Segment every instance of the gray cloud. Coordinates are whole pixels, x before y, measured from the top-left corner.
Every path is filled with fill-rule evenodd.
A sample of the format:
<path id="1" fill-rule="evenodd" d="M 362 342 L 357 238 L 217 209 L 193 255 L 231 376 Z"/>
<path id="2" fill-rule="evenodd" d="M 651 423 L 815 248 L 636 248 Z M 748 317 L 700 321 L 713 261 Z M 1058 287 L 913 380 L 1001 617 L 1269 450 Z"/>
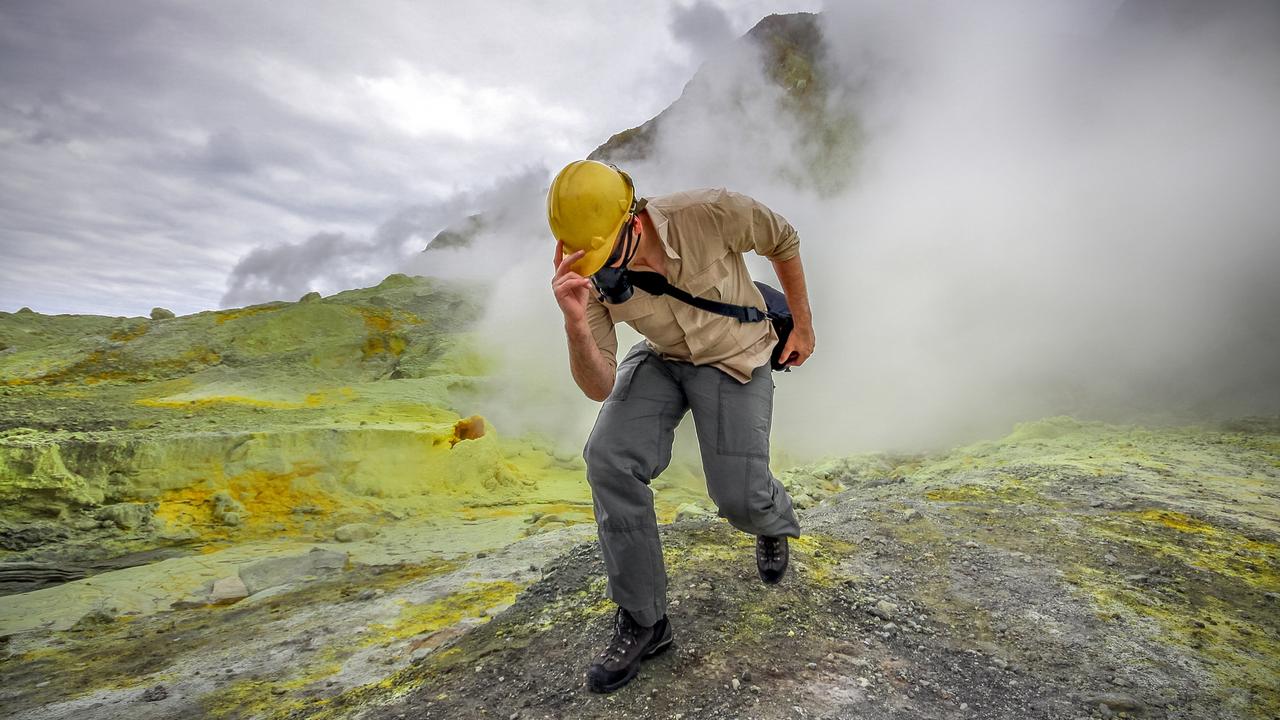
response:
<path id="1" fill-rule="evenodd" d="M 459 193 L 436 202 L 406 207 L 379 225 L 369 237 L 333 232 L 318 233 L 297 244 L 269 244 L 254 249 L 240 259 L 231 273 L 223 306 L 238 306 L 279 299 L 295 299 L 312 290 L 327 294 L 348 288 L 375 285 L 390 273 L 406 271 L 442 276 L 485 277 L 495 266 L 510 265 L 511 243 L 530 245 L 543 238 L 529 226 L 541 220 L 541 206 L 546 170 L 535 168 L 501 179 L 487 188 Z M 487 227 L 473 247 L 455 252 L 422 252 L 439 233 L 483 211 Z M 455 261 L 460 255 L 466 258 L 462 264 Z"/>
<path id="2" fill-rule="evenodd" d="M 0 249 L 0 307 L 30 306 L 45 312 L 143 313 L 157 303 L 183 313 L 217 306 L 236 262 L 259 247 L 294 245 L 318 234 L 368 237 L 380 223 L 412 207 L 432 204 L 535 165 L 555 166 L 584 153 L 609 134 L 656 112 L 676 95 L 689 69 L 674 60 L 666 1 L 639 8 L 632 2 L 509 4 L 492 0 L 440 10 L 439 4 L 258 3 L 239 0 L 207 6 L 145 0 L 110 6 L 55 0 L 0 3 Z M 625 17 L 633 46 L 626 52 L 600 38 L 615 36 L 618 17 Z"/>
<path id="3" fill-rule="evenodd" d="M 710 0 L 696 0 L 688 5 L 679 5 L 674 8 L 670 25 L 672 34 L 675 39 L 701 55 L 714 51 L 735 39 L 738 35 L 728 14 L 721 6 Z"/>

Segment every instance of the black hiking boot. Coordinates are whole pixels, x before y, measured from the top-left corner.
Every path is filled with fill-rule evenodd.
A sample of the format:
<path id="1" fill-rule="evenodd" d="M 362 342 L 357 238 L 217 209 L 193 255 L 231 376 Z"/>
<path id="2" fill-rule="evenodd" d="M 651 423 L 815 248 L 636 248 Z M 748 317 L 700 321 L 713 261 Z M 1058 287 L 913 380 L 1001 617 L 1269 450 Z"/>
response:
<path id="1" fill-rule="evenodd" d="M 601 693 L 613 692 L 626 684 L 638 674 L 642 660 L 660 653 L 669 647 L 672 641 L 672 632 L 670 624 L 665 614 L 653 627 L 639 626 L 626 610 L 620 607 L 616 611 L 613 638 L 587 671 L 587 684 L 591 691 Z"/>
<path id="2" fill-rule="evenodd" d="M 756 551 L 757 568 L 762 581 L 768 584 L 774 584 L 779 583 L 785 573 L 789 560 L 788 540 L 786 536 L 771 536 L 762 535 L 757 536 Z"/>

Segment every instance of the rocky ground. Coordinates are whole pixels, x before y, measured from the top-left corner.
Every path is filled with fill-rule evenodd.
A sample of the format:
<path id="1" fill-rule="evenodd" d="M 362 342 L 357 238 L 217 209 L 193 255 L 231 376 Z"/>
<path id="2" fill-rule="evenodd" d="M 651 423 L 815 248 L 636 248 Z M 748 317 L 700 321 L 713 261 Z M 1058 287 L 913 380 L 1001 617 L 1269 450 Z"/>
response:
<path id="1" fill-rule="evenodd" d="M 764 586 L 755 575 L 751 540 L 714 517 L 695 517 L 663 526 L 675 643 L 625 688 L 606 697 L 586 691 L 583 672 L 610 634 L 613 606 L 604 596 L 603 573 L 589 523 L 544 532 L 495 549 L 409 562 L 349 562 L 337 571 L 236 601 L 129 617 L 89 616 L 65 631 L 35 631 L 8 636 L 0 669 L 5 715 L 26 718 L 186 717 L 813 718 L 1273 718 L 1280 709 L 1280 424 L 1272 419 L 1214 428 L 1136 429 L 1056 419 L 1026 424 L 1002 439 L 928 457 L 863 456 L 792 469 L 782 475 L 802 502 L 805 536 L 792 542 L 792 570 L 779 586 Z"/>

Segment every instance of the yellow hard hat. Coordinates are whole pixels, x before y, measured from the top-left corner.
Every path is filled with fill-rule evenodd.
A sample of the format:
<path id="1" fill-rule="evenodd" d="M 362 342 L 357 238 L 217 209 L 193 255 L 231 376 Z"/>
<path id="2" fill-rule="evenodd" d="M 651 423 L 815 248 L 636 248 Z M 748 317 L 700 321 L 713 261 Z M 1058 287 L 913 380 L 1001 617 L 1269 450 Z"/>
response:
<path id="1" fill-rule="evenodd" d="M 584 249 L 584 255 L 572 265 L 572 270 L 583 276 L 593 275 L 605 264 L 624 225 L 635 209 L 635 194 L 631 179 L 626 173 L 611 165 L 591 160 L 581 160 L 570 163 L 557 174 L 550 187 L 547 202 L 549 224 L 555 238 L 563 242 L 565 255 Z"/>

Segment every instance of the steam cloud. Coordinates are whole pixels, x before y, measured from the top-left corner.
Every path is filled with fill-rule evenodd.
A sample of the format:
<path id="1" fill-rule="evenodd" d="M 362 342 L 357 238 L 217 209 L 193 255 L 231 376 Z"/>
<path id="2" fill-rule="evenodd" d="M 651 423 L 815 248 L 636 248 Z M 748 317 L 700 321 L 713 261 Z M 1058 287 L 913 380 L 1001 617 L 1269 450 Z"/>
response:
<path id="1" fill-rule="evenodd" d="M 1269 4 L 1125 3 L 981 3 L 879 0 L 838 4 L 822 13 L 827 113 L 857 118 L 856 152 L 823 157 L 802 117 L 782 110 L 785 93 L 763 74 L 757 51 L 739 43 L 713 54 L 679 102 L 666 113 L 650 159 L 628 166 L 644 195 L 700 186 L 724 186 L 752 194 L 787 216 L 799 231 L 819 347 L 808 363 L 793 373 L 777 375 L 773 441 L 775 460 L 874 449 L 920 449 L 998 435 L 1020 421 L 1061 414 L 1114 421 L 1181 422 L 1277 412 L 1280 407 L 1280 283 L 1280 216 L 1273 205 L 1280 178 L 1280 32 Z M 467 400 L 506 434 L 538 430 L 580 449 L 598 408 L 571 383 L 560 314 L 549 289 L 553 247 L 542 208 L 551 169 L 541 169 L 434 208 L 415 208 L 364 240 L 318 235 L 300 247 L 259 251 L 240 263 L 227 303 L 262 295 L 299 295 L 308 288 L 374 282 L 391 270 L 491 281 L 494 299 L 477 336 L 499 363 L 489 396 Z M 486 222 L 470 247 L 423 254 L 405 248 L 480 210 Z M 836 193 L 810 181 L 815 157 L 836 165 L 847 181 Z M 722 19 L 697 3 L 684 11 L 704 24 L 688 31 L 715 35 Z M 696 447 L 687 421 L 677 438 L 677 457 L 696 465 Z M 747 256 L 756 278 L 774 280 L 767 260 Z M 641 338 L 620 324 L 620 353 Z"/>
<path id="2" fill-rule="evenodd" d="M 1275 412 L 1280 405 L 1280 282 L 1280 216 L 1273 205 L 1280 178 L 1280 35 L 1271 5 L 1233 3 L 1206 9 L 1180 3 L 1092 4 L 885 2 L 841 3 L 823 13 L 830 109 L 854 111 L 861 131 L 847 187 L 835 195 L 817 193 L 801 184 L 812 138 L 779 107 L 781 91 L 738 53 L 716 57 L 703 68 L 702 102 L 669 111 L 651 160 L 629 167 L 644 195 L 719 184 L 753 194 L 787 216 L 799 230 L 818 339 L 817 352 L 802 369 L 777 377 L 773 447 L 807 456 L 865 449 L 930 447 L 1001 434 L 1015 422 L 1060 414 L 1115 421 L 1176 422 Z M 553 425 L 580 444 L 595 412 L 569 380 L 560 318 L 545 282 L 550 275 L 549 238 L 501 279 L 506 297 L 528 297 L 529 303 L 497 303 L 490 317 L 494 347 L 512 355 L 503 402 L 489 409 L 515 430 Z M 773 279 L 768 263 L 753 256 L 748 260 L 756 278 Z M 619 325 L 620 352 L 639 337 Z"/>

